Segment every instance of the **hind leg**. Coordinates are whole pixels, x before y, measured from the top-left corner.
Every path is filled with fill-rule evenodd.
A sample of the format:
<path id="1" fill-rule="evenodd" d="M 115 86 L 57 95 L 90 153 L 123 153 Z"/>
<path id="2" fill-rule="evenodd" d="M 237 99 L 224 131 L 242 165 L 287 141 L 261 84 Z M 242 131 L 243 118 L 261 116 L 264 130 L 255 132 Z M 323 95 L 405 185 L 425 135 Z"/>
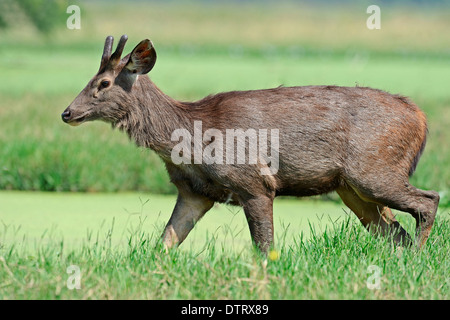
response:
<path id="1" fill-rule="evenodd" d="M 375 203 L 362 200 L 350 186 L 345 185 L 340 187 L 336 190 L 343 201 L 357 216 L 366 229 L 376 235 L 385 235 L 383 236 L 391 235 L 397 244 L 408 245 L 412 243 L 410 236 L 401 226 L 395 218 L 391 211 L 388 207 Z"/>
<path id="2" fill-rule="evenodd" d="M 391 206 L 400 210 L 408 212 L 416 219 L 416 245 L 420 248 L 426 243 L 434 223 L 439 202 L 439 194 L 434 191 L 427 191 L 415 188 L 414 186 L 407 184 L 404 189 L 402 196 L 403 198 L 398 200 L 398 203 L 393 203 Z M 398 207 L 395 205 L 398 204 Z"/>
<path id="3" fill-rule="evenodd" d="M 369 184 L 360 184 L 356 183 L 351 185 L 359 197 L 364 200 L 382 204 L 394 209 L 410 213 L 416 219 L 416 245 L 420 248 L 426 241 L 431 231 L 432 226 L 434 222 L 439 201 L 439 194 L 434 191 L 426 191 L 418 189 L 406 182 L 402 181 L 393 181 L 392 180 L 382 188 Z"/>

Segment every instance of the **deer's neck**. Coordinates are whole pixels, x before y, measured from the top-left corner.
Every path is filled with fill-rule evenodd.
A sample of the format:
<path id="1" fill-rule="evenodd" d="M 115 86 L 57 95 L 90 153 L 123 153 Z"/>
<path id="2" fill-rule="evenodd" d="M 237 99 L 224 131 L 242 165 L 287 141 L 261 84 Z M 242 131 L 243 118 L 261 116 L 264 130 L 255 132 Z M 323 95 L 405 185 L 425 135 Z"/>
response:
<path id="1" fill-rule="evenodd" d="M 151 81 L 147 78 L 142 77 L 136 80 L 144 82 L 132 89 L 137 91 L 135 95 L 135 100 L 130 107 L 130 113 L 116 125 L 121 130 L 126 132 L 130 138 L 135 141 L 138 146 L 150 148 L 157 152 L 163 159 L 170 159 L 171 152 L 172 148 L 176 145 L 177 141 L 171 141 L 172 132 L 177 129 L 185 129 L 189 130 L 194 124 L 190 121 L 189 112 L 182 103 L 166 95 Z"/>

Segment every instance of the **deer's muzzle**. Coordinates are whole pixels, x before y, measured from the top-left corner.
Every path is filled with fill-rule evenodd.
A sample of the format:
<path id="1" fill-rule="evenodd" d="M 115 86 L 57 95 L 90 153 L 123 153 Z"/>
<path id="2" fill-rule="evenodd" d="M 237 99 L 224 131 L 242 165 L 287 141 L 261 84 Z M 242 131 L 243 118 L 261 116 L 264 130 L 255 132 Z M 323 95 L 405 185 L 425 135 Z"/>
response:
<path id="1" fill-rule="evenodd" d="M 77 126 L 84 122 L 85 118 L 84 116 L 76 116 L 71 112 L 69 108 L 67 108 L 61 115 L 63 121 L 68 124 L 73 126 Z"/>

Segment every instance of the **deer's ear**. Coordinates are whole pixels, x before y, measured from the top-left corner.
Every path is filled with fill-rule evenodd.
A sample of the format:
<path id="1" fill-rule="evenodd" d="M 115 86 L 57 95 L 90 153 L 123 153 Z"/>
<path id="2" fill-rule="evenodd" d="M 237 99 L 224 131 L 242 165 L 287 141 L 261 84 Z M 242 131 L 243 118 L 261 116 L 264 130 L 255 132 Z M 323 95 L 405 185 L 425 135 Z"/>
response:
<path id="1" fill-rule="evenodd" d="M 145 74 L 149 72 L 153 67 L 156 61 L 156 52 L 151 41 L 147 39 L 140 42 L 133 50 L 130 54 L 129 59 L 125 66 L 130 72 L 137 74 Z"/>

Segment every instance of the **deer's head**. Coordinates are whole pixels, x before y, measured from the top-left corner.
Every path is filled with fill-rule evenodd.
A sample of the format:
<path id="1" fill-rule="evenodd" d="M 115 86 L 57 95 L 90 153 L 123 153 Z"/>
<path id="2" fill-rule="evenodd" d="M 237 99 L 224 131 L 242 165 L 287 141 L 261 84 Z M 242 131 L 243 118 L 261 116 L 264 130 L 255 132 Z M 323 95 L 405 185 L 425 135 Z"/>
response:
<path id="1" fill-rule="evenodd" d="M 147 39 L 142 41 L 134 48 L 132 52 L 121 59 L 122 53 L 128 36 L 123 35 L 120 40 L 114 53 L 112 53 L 113 37 L 109 35 L 106 39 L 100 66 L 98 73 L 89 81 L 87 85 L 61 115 L 63 121 L 71 125 L 75 126 L 87 121 L 100 120 L 111 123 L 117 123 L 128 114 L 136 96 L 139 92 L 138 76 L 149 72 L 153 67 L 156 61 L 156 53 L 151 41 Z"/>

